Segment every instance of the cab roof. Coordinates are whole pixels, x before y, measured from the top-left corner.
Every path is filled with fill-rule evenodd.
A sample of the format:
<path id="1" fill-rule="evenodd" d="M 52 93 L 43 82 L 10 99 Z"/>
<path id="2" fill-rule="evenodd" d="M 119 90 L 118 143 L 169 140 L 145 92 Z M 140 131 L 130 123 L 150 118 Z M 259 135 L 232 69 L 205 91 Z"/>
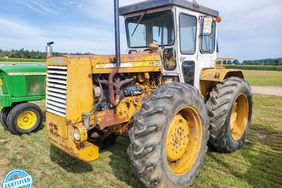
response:
<path id="1" fill-rule="evenodd" d="M 122 7 L 119 10 L 120 15 L 124 16 L 129 14 L 146 10 L 158 8 L 172 5 L 188 9 L 193 11 L 198 12 L 212 16 L 217 17 L 219 16 L 219 12 L 215 10 L 199 5 L 200 6 L 195 6 L 192 2 L 185 0 L 148 0 L 146 1 L 145 1 Z"/>

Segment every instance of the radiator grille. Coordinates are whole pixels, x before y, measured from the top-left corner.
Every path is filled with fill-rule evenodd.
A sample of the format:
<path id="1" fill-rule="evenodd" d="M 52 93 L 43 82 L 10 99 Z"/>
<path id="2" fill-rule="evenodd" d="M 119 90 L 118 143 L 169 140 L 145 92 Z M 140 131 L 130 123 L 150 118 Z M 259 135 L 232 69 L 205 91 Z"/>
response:
<path id="1" fill-rule="evenodd" d="M 63 117 L 66 117 L 66 103 L 67 83 L 67 67 L 65 66 L 48 66 L 47 69 L 47 82 L 46 87 L 47 85 L 46 94 L 46 103 L 47 111 Z"/>

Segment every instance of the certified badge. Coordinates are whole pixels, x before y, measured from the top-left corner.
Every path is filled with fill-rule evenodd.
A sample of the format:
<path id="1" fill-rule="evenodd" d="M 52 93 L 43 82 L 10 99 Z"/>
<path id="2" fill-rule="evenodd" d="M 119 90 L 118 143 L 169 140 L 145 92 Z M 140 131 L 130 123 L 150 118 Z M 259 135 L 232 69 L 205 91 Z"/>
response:
<path id="1" fill-rule="evenodd" d="M 22 170 L 16 169 L 17 170 L 13 170 L 7 174 L 3 182 L 3 188 L 17 188 L 21 187 L 26 188 L 31 188 L 33 183 L 32 176 L 30 175 L 26 172 Z"/>

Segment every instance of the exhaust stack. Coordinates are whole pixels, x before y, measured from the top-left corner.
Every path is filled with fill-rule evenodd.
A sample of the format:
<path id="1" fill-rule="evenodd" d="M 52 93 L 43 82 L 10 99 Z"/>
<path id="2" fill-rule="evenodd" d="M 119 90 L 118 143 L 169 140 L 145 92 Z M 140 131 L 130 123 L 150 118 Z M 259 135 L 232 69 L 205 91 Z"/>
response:
<path id="1" fill-rule="evenodd" d="M 120 30 L 119 13 L 119 0 L 114 0 L 114 12 L 115 28 L 115 48 L 116 58 L 116 62 L 119 68 L 120 64 Z"/>
<path id="2" fill-rule="evenodd" d="M 46 54 L 47 58 L 53 55 L 53 51 L 52 46 L 54 43 L 55 42 L 49 42 L 48 44 L 47 42 L 46 50 Z"/>
<path id="3" fill-rule="evenodd" d="M 119 94 L 116 95 L 118 96 L 115 96 L 114 89 L 113 81 L 114 77 L 117 73 L 120 67 L 121 60 L 120 49 L 120 32 L 119 13 L 119 0 L 114 0 L 114 12 L 115 30 L 115 51 L 116 59 L 115 57 L 116 62 L 116 66 L 112 73 L 110 75 L 108 81 L 109 96 L 110 102 L 113 106 L 117 106 L 117 105 L 119 102 Z"/>

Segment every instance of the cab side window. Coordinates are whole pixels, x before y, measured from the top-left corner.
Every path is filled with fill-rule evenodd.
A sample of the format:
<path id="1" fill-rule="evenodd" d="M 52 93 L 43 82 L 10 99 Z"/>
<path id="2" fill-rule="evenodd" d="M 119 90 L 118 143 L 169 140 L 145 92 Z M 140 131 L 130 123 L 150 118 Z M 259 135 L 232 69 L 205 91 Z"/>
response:
<path id="1" fill-rule="evenodd" d="M 210 35 L 205 35 L 203 32 L 204 30 L 202 29 L 202 33 L 201 37 L 202 35 L 201 46 L 201 52 L 204 53 L 210 53 L 210 54 L 214 53 L 215 49 L 216 39 L 216 24 L 214 20 L 212 23 L 212 31 Z"/>
<path id="2" fill-rule="evenodd" d="M 192 55 L 195 53 L 196 49 L 196 42 L 197 24 L 197 18 L 194 16 L 189 15 L 185 14 L 181 13 L 183 14 L 180 14 L 180 49 L 182 54 Z"/>

